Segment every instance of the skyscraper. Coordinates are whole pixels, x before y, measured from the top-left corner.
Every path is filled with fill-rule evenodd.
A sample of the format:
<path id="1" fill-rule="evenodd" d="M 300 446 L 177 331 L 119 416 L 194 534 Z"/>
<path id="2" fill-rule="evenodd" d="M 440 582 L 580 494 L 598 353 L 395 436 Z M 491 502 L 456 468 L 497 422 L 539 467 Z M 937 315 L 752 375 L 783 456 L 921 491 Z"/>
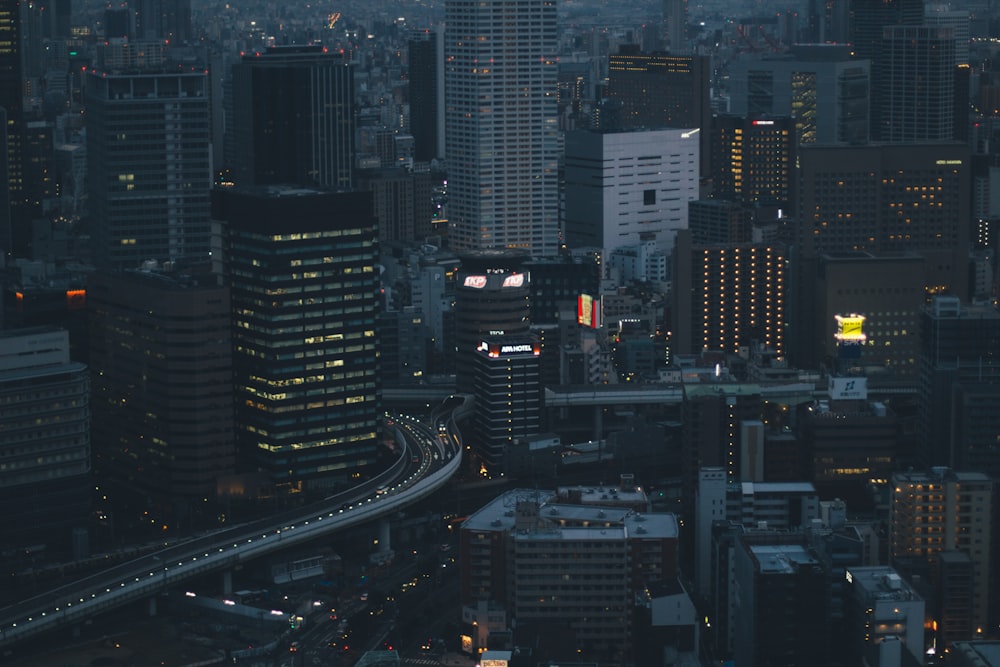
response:
<path id="1" fill-rule="evenodd" d="M 818 320 L 814 305 L 823 254 L 865 252 L 884 254 L 916 252 L 926 259 L 922 287 L 926 294 L 966 294 L 969 233 L 969 148 L 956 142 L 929 142 L 918 144 L 806 147 L 799 150 L 796 197 L 799 223 L 794 227 L 799 254 L 791 281 L 790 331 L 798 332 L 788 340 L 792 362 L 805 368 L 818 364 L 815 346 L 831 323 Z M 901 319 L 906 308 L 893 308 L 884 327 L 902 331 Z M 886 285 L 869 285 L 883 297 L 890 298 Z M 909 298 L 896 306 L 910 304 Z"/>
<path id="2" fill-rule="evenodd" d="M 868 139 L 870 63 L 852 58 L 849 46 L 828 44 L 793 45 L 786 55 L 756 59 L 744 58 L 734 61 L 730 66 L 731 103 L 730 112 L 736 115 L 759 115 L 794 116 L 798 144 L 861 143 Z"/>
<path id="3" fill-rule="evenodd" d="M 685 230 L 679 233 L 672 264 L 674 270 L 672 295 L 674 319 L 672 348 L 679 354 L 699 353 L 703 350 L 721 351 L 736 354 L 756 341 L 783 357 L 786 321 L 785 317 L 787 252 L 782 247 L 763 244 L 692 244 L 690 233 Z"/>
<path id="4" fill-rule="evenodd" d="M 370 193 L 336 193 L 326 190 L 272 186 L 267 188 L 217 190 L 213 195 L 213 217 L 224 224 L 231 287 L 235 386 L 237 401 L 237 447 L 280 488 L 289 491 L 328 489 L 369 473 L 375 463 L 381 412 L 380 364 L 376 326 L 379 303 L 377 226 Z"/>
<path id="5" fill-rule="evenodd" d="M 352 186 L 355 155 L 353 68 L 340 54 L 329 53 L 321 46 L 271 47 L 264 52 L 245 55 L 239 64 L 233 66 L 234 155 L 228 157 L 235 182 L 240 186 L 291 184 L 347 189 Z"/>
<path id="6" fill-rule="evenodd" d="M 880 140 L 883 124 L 881 117 L 885 92 L 885 72 L 881 67 L 883 47 L 883 32 L 886 27 L 899 25 L 914 26 L 919 25 L 923 22 L 924 6 L 923 0 L 851 0 L 850 13 L 851 39 L 856 59 L 870 61 L 872 73 L 870 115 L 870 132 L 873 140 Z"/>
<path id="7" fill-rule="evenodd" d="M 949 27 L 907 26 L 886 27 L 883 34 L 882 61 L 874 63 L 884 78 L 884 84 L 879 133 L 884 142 L 902 142 L 949 140 L 954 138 L 955 50 L 954 29 Z"/>
<path id="8" fill-rule="evenodd" d="M 925 466 L 949 465 L 962 470 L 978 470 L 1000 477 L 1000 456 L 996 444 L 996 435 L 1000 430 L 1000 314 L 993 305 L 963 305 L 957 296 L 936 296 L 919 315 L 920 346 L 919 365 L 919 403 L 917 436 L 918 460 Z"/>
<path id="9" fill-rule="evenodd" d="M 213 275 L 146 270 L 121 272 L 95 272 L 88 282 L 91 372 L 93 392 L 95 466 L 105 478 L 167 504 L 214 496 L 219 476 L 234 472 L 234 447 L 229 290 Z"/>
<path id="10" fill-rule="evenodd" d="M 622 46 L 617 54 L 610 55 L 608 66 L 608 98 L 621 106 L 617 121 L 609 126 L 602 122 L 599 127 L 614 129 L 647 128 L 698 128 L 700 132 L 701 177 L 708 176 L 709 134 L 711 119 L 710 81 L 711 64 L 708 56 L 658 53 L 641 53 L 633 46 Z"/>
<path id="11" fill-rule="evenodd" d="M 183 258 L 209 258 L 209 192 L 211 184 L 208 77 L 204 71 L 169 70 L 166 66 L 135 70 L 90 70 L 87 83 L 87 153 L 95 263 L 104 268 L 137 268 L 146 260 L 168 261 Z"/>
<path id="12" fill-rule="evenodd" d="M 433 159 L 443 157 L 444 120 L 443 41 L 443 32 L 438 30 L 415 33 L 408 41 L 409 71 L 410 130 L 414 138 L 414 158 L 418 161 L 428 162 Z"/>
<path id="13" fill-rule="evenodd" d="M 21 154 L 21 137 L 23 129 L 23 107 L 22 94 L 23 84 L 19 0 L 3 0 L 0 4 L 0 105 L 2 109 L 4 122 L 0 137 L 4 151 L 0 158 L 3 162 L 1 175 L 8 185 L 0 199 L 0 251 L 23 256 L 29 244 L 30 231 L 22 213 L 24 208 Z"/>
<path id="14" fill-rule="evenodd" d="M 687 34 L 688 6 L 688 0 L 662 0 L 663 20 L 663 36 L 669 50 L 673 54 L 680 54 L 688 51 Z"/>
<path id="15" fill-rule="evenodd" d="M 796 162 L 796 123 L 793 117 L 719 115 L 713 118 L 711 133 L 711 171 L 713 182 L 713 193 L 716 198 L 732 200 L 748 205 L 786 207 L 792 199 L 793 170 Z"/>
<path id="16" fill-rule="evenodd" d="M 456 250 L 521 249 L 535 256 L 554 256 L 559 246 L 558 212 L 557 17 L 555 0 L 527 0 L 515 4 L 499 0 L 447 0 L 445 11 L 446 158 L 449 170 L 449 237 Z"/>

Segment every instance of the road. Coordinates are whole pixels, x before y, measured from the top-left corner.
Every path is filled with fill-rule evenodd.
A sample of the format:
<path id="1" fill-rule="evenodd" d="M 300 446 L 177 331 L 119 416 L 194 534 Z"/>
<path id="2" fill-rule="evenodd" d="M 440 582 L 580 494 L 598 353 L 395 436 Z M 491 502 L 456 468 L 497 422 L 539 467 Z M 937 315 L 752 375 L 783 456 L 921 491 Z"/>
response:
<path id="1" fill-rule="evenodd" d="M 210 572 L 230 570 L 240 563 L 389 515 L 428 496 L 443 486 L 460 467 L 462 450 L 453 419 L 443 417 L 439 409 L 435 411 L 433 429 L 414 416 L 396 415 L 394 425 L 406 444 L 398 460 L 385 472 L 364 484 L 305 507 L 247 524 L 213 532 L 160 550 L 0 609 L 0 648 L 64 625 L 81 622 L 98 613 L 121 606 L 135 600 L 154 597 L 161 591 Z M 449 425 L 448 429 L 440 432 L 436 424 L 441 418 Z M 445 402 L 456 408 L 453 398 Z"/>

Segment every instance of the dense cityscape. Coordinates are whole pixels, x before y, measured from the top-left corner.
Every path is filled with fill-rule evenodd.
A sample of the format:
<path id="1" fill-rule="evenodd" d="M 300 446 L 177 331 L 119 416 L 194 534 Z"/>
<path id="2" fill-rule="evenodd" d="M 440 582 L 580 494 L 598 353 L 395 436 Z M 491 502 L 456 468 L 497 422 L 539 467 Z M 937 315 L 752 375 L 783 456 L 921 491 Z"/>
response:
<path id="1" fill-rule="evenodd" d="M 0 0 L 0 167 L 8 184 L 0 203 L 0 664 L 12 667 L 244 666 L 613 667 L 1000 667 L 1000 63 L 1000 7 L 991 0 L 655 0 L 624 4 L 597 0 L 280 0 Z"/>

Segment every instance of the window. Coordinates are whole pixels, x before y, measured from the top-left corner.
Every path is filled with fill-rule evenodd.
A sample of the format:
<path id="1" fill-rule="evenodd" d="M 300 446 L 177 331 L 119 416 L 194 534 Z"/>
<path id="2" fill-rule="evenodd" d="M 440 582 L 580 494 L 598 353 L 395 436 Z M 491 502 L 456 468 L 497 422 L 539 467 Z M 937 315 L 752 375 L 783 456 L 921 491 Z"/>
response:
<path id="1" fill-rule="evenodd" d="M 643 191 L 643 205 L 648 206 L 655 205 L 656 201 L 655 189 L 648 189 Z"/>

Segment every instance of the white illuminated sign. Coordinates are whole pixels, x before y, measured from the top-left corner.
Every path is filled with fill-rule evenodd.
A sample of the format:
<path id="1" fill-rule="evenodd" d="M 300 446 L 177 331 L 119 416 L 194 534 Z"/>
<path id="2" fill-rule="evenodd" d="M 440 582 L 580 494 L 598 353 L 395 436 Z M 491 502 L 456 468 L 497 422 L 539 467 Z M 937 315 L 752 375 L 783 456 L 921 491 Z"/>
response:
<path id="1" fill-rule="evenodd" d="M 530 344 L 509 344 L 501 346 L 500 354 L 505 354 L 527 352 L 533 352 L 533 346 Z"/>
<path id="2" fill-rule="evenodd" d="M 487 277 L 482 275 L 474 275 L 472 276 L 466 276 L 463 285 L 465 287 L 470 287 L 478 289 L 481 289 L 485 287 L 487 283 Z"/>
<path id="3" fill-rule="evenodd" d="M 524 280 L 524 274 L 514 274 L 505 278 L 503 282 L 502 287 L 506 288 L 509 287 L 519 287 L 523 286 Z"/>

